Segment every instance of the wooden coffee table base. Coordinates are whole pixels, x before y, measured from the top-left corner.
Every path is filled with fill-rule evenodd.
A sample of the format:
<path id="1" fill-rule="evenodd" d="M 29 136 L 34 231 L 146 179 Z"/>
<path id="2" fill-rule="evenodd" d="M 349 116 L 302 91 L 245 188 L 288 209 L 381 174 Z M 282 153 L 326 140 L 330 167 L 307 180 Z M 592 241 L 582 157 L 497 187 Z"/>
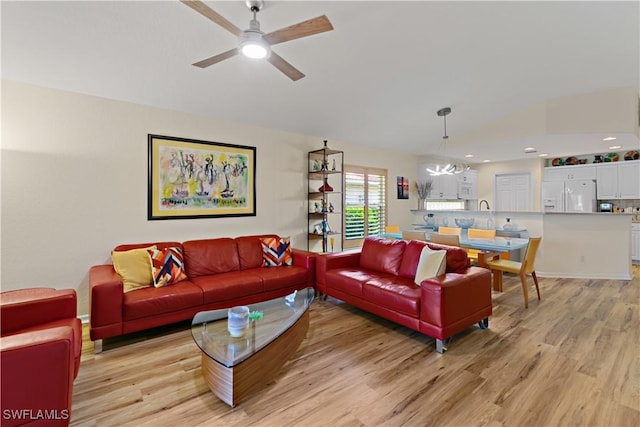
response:
<path id="1" fill-rule="evenodd" d="M 202 370 L 205 381 L 214 394 L 227 404 L 233 407 L 242 399 L 269 383 L 283 365 L 294 354 L 305 337 L 309 327 L 309 312 L 307 311 L 288 330 L 250 358 L 233 367 L 227 367 L 219 363 L 202 352 Z"/>

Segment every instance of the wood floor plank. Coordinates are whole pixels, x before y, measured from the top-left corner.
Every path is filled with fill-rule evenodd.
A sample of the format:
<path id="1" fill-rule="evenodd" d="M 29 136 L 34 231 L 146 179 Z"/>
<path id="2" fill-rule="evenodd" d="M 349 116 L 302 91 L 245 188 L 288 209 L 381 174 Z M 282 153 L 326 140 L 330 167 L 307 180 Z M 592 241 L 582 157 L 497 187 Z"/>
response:
<path id="1" fill-rule="evenodd" d="M 435 352 L 433 339 L 330 298 L 325 301 L 315 301 L 310 310 L 310 329 L 298 350 L 266 387 L 231 409 L 210 392 L 202 376 L 199 349 L 194 344 L 187 325 L 167 331 L 149 331 L 143 340 L 125 344 L 113 343 L 101 354 L 94 356 L 85 326 L 81 369 L 74 385 L 71 426 L 381 426 L 417 425 L 424 426 L 636 426 L 640 424 L 640 281 L 637 266 L 632 281 L 539 278 L 542 301 L 530 297 L 529 309 L 524 308 L 519 280 L 515 276 L 505 275 L 504 292 L 493 292 L 494 312 L 487 331 L 473 327 L 456 336 L 444 356 Z"/>

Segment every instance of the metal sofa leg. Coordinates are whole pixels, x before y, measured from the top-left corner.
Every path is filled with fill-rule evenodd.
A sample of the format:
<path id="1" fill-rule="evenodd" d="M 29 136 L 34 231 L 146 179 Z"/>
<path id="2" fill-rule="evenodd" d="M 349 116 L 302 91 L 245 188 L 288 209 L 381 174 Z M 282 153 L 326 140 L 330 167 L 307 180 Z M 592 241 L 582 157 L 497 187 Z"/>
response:
<path id="1" fill-rule="evenodd" d="M 440 354 L 442 354 L 447 350 L 447 346 L 449 345 L 451 341 L 451 337 L 450 337 L 443 340 L 436 339 L 436 352 Z"/>
<path id="2" fill-rule="evenodd" d="M 489 320 L 488 317 L 478 322 L 478 325 L 480 329 L 487 329 L 488 327 Z"/>
<path id="3" fill-rule="evenodd" d="M 94 354 L 100 354 L 103 350 L 103 341 L 104 340 L 100 339 L 93 342 L 94 346 Z"/>

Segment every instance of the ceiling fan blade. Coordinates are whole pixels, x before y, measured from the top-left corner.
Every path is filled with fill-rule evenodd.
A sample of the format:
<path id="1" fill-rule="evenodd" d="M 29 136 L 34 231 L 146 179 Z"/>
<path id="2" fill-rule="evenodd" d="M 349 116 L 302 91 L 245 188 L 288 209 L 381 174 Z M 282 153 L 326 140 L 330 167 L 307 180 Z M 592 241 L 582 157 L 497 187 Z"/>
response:
<path id="1" fill-rule="evenodd" d="M 270 45 L 274 45 L 280 43 L 308 36 L 328 31 L 333 30 L 333 26 L 325 14 L 318 17 L 292 25 L 270 33 L 263 36 L 263 39 L 267 41 Z"/>
<path id="2" fill-rule="evenodd" d="M 230 50 L 195 63 L 191 65 L 201 68 L 205 68 L 222 61 L 226 59 L 230 58 L 238 54 L 237 47 Z"/>
<path id="3" fill-rule="evenodd" d="M 240 37 L 243 33 L 243 31 L 225 18 L 210 8 L 201 1 L 199 0 L 179 0 L 184 4 L 199 13 L 208 18 L 215 23 L 219 25 L 238 37 Z"/>
<path id="4" fill-rule="evenodd" d="M 281 57 L 272 51 L 268 59 L 268 61 L 283 73 L 288 76 L 291 80 L 296 81 L 306 76 Z"/>

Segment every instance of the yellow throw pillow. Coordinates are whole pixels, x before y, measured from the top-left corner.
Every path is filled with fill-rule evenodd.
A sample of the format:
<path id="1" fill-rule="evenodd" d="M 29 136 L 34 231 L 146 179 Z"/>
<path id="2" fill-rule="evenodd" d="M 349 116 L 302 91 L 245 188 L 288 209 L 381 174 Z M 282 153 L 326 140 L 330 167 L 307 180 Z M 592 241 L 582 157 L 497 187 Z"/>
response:
<path id="1" fill-rule="evenodd" d="M 425 245 L 422 251 L 418 264 L 414 281 L 419 287 L 423 280 L 444 274 L 446 270 L 446 250 L 433 250 L 426 245 Z"/>
<path id="2" fill-rule="evenodd" d="M 124 291 L 125 293 L 133 290 L 154 285 L 153 281 L 151 268 L 151 264 L 147 250 L 157 250 L 156 246 L 142 248 L 125 251 L 112 251 L 112 259 L 115 270 L 123 279 Z"/>

